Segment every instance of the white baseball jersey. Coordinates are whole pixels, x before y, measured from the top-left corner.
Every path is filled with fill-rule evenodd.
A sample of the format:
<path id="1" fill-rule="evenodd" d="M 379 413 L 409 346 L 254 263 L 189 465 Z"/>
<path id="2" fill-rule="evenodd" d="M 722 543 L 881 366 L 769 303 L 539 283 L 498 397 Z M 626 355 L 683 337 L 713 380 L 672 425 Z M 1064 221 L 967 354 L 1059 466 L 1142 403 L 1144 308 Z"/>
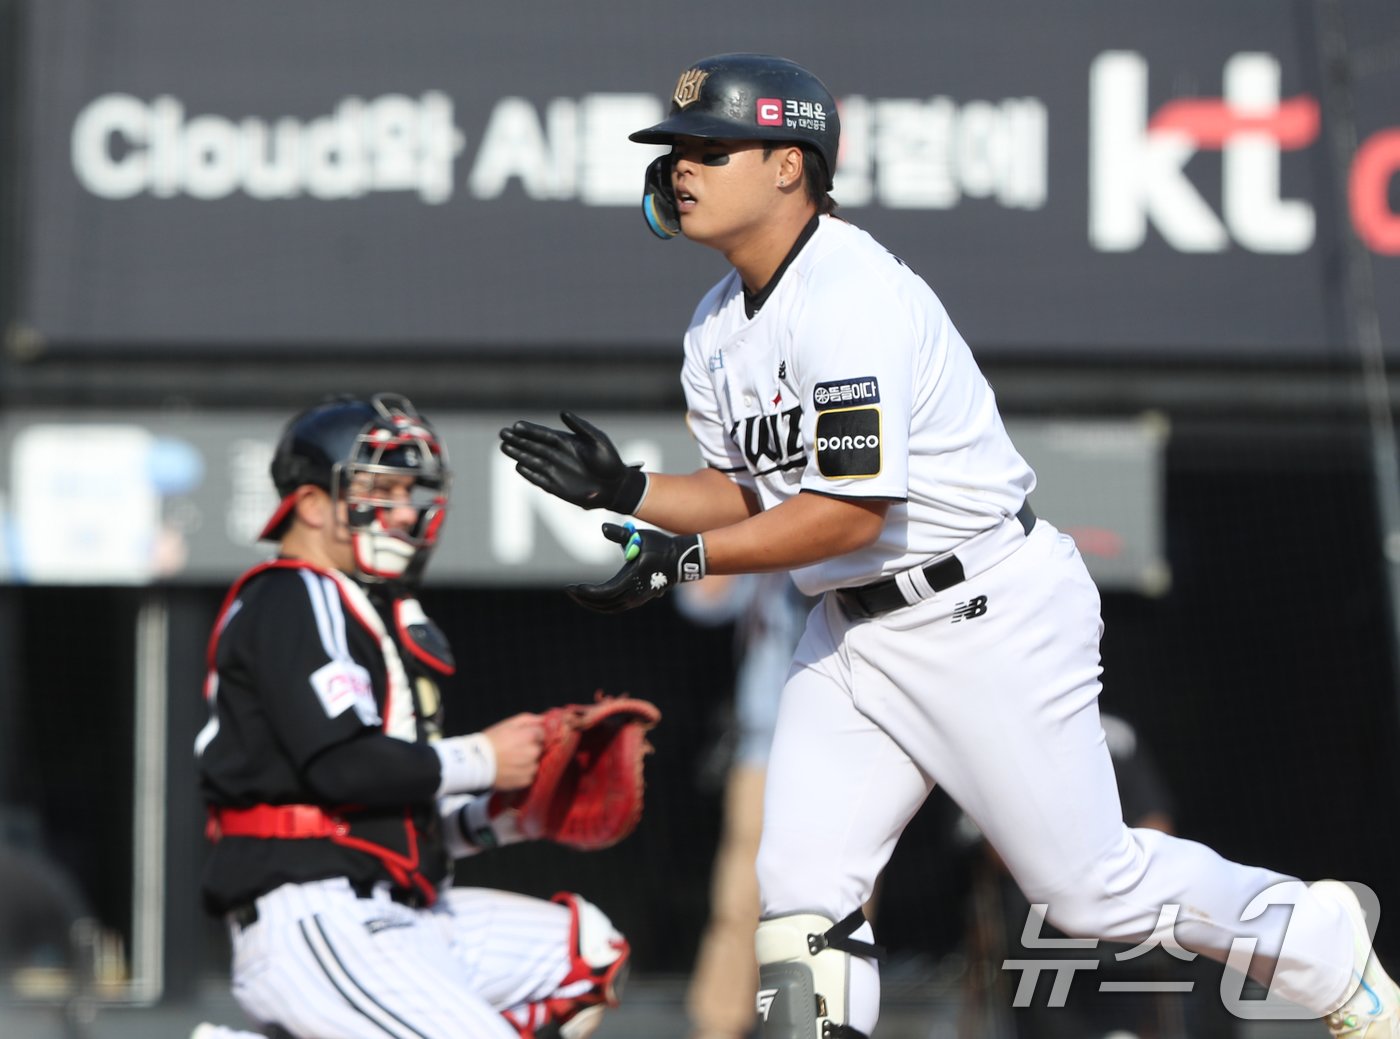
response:
<path id="1" fill-rule="evenodd" d="M 793 571 L 794 582 L 807 594 L 861 584 L 923 564 L 1016 514 L 1035 484 L 1034 474 L 1009 441 L 989 386 L 930 286 L 865 232 L 836 218 L 821 217 L 814 233 L 783 272 L 759 312 L 748 317 L 741 278 L 733 271 L 703 298 L 686 333 L 683 374 L 690 426 L 706 462 L 756 490 L 765 509 L 805 490 L 843 498 L 893 499 L 881 537 L 866 549 Z M 857 311 L 848 305 L 853 297 L 865 302 Z"/>
<path id="2" fill-rule="evenodd" d="M 1045 521 L 1012 522 L 1035 483 L 1033 473 L 1008 440 L 989 388 L 932 290 L 863 231 L 823 216 L 759 299 L 749 301 L 733 273 L 705 296 L 687 333 L 684 378 L 691 427 L 707 462 L 755 489 L 766 509 L 803 490 L 841 497 L 894 499 L 880 538 L 868 548 L 794 572 L 797 586 L 812 594 L 896 575 L 907 604 L 865 616 L 848 610 L 846 597 L 827 594 L 810 614 L 783 691 L 766 774 L 762 840 L 756 863 L 764 929 L 781 934 L 784 918 L 816 913 L 835 922 L 866 902 L 900 834 L 937 784 L 979 825 L 1031 903 L 1045 903 L 1050 923 L 1071 934 L 1137 944 L 1152 935 L 1168 906 L 1176 913 L 1173 934 L 1183 948 L 1224 961 L 1244 937 L 1274 971 L 1272 992 L 1322 1013 L 1337 1005 L 1349 980 L 1350 923 L 1294 877 L 1229 861 L 1191 840 L 1126 827 L 1098 713 L 1100 599 L 1073 541 Z M 879 976 L 874 960 L 852 954 L 844 966 L 843 1023 L 869 1036 L 878 1020 Z M 955 551 L 964 577 L 940 590 L 912 579 L 922 563 Z M 1240 910 L 1265 891 L 1292 912 L 1257 919 Z M 868 941 L 874 931 L 867 922 L 851 937 Z"/>

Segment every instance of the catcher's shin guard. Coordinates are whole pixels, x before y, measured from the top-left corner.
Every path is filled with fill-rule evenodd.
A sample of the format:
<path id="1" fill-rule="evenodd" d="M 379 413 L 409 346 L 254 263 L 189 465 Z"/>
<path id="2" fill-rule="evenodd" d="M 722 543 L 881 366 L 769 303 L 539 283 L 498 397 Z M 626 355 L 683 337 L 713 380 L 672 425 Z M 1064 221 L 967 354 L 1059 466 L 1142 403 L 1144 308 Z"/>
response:
<path id="1" fill-rule="evenodd" d="M 794 914 L 761 921 L 756 932 L 756 949 L 760 972 L 757 1006 L 763 1039 L 870 1039 L 847 1023 L 851 959 L 855 955 L 878 959 L 884 954 L 880 947 L 849 937 L 866 919 L 859 908 L 838 924 L 819 914 Z"/>
<path id="2" fill-rule="evenodd" d="M 571 916 L 569 939 L 570 968 L 553 995 L 544 1001 L 506 1014 L 507 1019 L 518 1028 L 523 1039 L 586 1039 L 597 1030 L 606 1008 L 617 1006 L 630 958 L 630 945 L 600 910 L 578 895 L 562 892 L 551 899 L 569 909 Z"/>

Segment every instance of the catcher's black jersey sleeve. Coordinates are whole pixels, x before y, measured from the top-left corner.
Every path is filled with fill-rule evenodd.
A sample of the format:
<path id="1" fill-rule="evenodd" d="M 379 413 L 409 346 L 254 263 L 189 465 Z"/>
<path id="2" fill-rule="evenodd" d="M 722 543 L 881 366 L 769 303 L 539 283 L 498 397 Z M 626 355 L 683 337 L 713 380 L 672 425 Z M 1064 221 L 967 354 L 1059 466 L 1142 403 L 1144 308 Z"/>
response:
<path id="1" fill-rule="evenodd" d="M 376 634 L 355 611 L 374 608 L 382 627 L 385 616 L 364 596 L 357 604 L 344 600 L 336 579 L 308 568 L 292 567 L 254 573 L 226 606 L 214 639 L 208 689 L 209 721 L 197 740 L 202 794 L 211 809 L 275 805 L 315 805 L 351 820 L 355 837 L 405 853 L 415 847 L 422 862 L 439 857 L 434 796 L 441 775 L 437 755 L 417 738 L 414 710 L 390 703 L 394 695 L 407 696 L 412 682 L 390 682 L 390 668 L 412 666 L 401 651 L 390 661 Z M 392 878 L 380 857 L 326 838 L 224 837 L 215 844 L 205 875 L 206 902 L 217 912 L 288 882 L 343 875 L 358 883 Z M 364 770 L 336 768 L 335 775 L 359 777 L 355 788 L 339 783 L 333 799 L 310 783 L 319 757 L 342 759 L 356 752 L 366 755 Z M 407 720 L 407 732 L 385 733 L 389 716 Z"/>

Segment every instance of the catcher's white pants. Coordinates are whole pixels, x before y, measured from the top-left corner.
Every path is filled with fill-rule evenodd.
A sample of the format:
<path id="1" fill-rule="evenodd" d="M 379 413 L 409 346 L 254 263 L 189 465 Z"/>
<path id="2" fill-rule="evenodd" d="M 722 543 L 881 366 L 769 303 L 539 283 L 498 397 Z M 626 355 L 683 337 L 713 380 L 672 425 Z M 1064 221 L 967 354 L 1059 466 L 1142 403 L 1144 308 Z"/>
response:
<path id="1" fill-rule="evenodd" d="M 1136 943 L 1152 934 L 1166 906 L 1180 907 L 1172 934 L 1184 948 L 1224 962 L 1235 938 L 1258 936 L 1251 974 L 1263 978 L 1277 961 L 1273 992 L 1322 1014 L 1350 994 L 1352 929 L 1339 908 L 1311 895 L 1299 880 L 1226 860 L 1205 846 L 1154 831 L 1126 828 L 1098 714 L 1100 599 L 1072 540 L 1041 520 L 1020 548 L 989 570 L 922 602 L 873 619 L 851 621 L 831 594 L 813 611 L 784 691 L 769 766 L 758 870 L 764 918 L 811 911 L 838 921 L 867 900 L 902 831 L 936 784 L 941 784 L 994 845 L 1031 903 L 1047 903 L 1049 922 L 1071 935 Z M 879 980 L 873 963 L 858 959 L 852 964 L 849 1024 L 869 1034 L 878 1018 Z M 1255 896 L 1279 882 L 1293 906 L 1241 924 L 1241 911 Z M 980 596 L 986 612 L 953 612 Z"/>
<path id="2" fill-rule="evenodd" d="M 276 1022 L 303 1039 L 444 1039 L 467 1036 L 489 1039 L 518 1039 L 517 1032 L 501 1017 L 501 1011 L 550 997 L 570 969 L 570 911 L 561 905 L 502 891 L 466 888 L 448 891 L 433 908 L 413 909 L 393 902 L 382 889 L 369 899 L 358 899 L 346 880 L 339 878 L 310 883 L 285 885 L 257 899 L 258 921 L 246 927 L 231 925 L 233 948 L 233 994 L 246 1013 L 259 1022 Z"/>

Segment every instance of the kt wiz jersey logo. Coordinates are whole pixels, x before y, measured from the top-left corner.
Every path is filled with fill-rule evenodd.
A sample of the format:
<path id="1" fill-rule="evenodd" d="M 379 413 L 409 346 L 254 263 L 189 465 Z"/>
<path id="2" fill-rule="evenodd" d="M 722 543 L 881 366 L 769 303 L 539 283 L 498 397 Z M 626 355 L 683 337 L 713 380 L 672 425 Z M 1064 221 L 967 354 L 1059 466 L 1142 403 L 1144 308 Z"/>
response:
<path id="1" fill-rule="evenodd" d="M 801 441 L 801 423 L 802 409 L 800 405 L 777 414 L 750 416 L 733 423 L 730 430 L 731 438 L 743 453 L 750 470 L 756 476 L 797 468 L 805 465 L 807 460 Z"/>

